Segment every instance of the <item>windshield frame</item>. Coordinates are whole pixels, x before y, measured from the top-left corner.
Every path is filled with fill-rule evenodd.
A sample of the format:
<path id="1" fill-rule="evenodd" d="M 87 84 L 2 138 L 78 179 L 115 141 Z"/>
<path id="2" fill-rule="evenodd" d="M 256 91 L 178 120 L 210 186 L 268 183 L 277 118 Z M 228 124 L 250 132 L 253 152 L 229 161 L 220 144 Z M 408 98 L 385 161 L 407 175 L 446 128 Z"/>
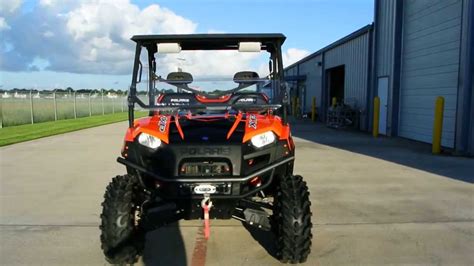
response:
<path id="1" fill-rule="evenodd" d="M 149 110 L 151 116 L 155 111 L 164 110 L 171 110 L 176 111 L 199 108 L 207 108 L 207 104 L 196 106 L 185 105 L 173 106 L 156 103 L 155 86 L 157 79 L 156 71 L 158 66 L 155 57 L 158 43 L 164 43 L 170 41 L 161 41 L 157 40 L 151 41 L 138 41 L 135 36 L 131 39 L 136 41 L 135 57 L 132 75 L 132 80 L 129 92 L 128 101 L 129 127 L 133 127 L 134 113 L 135 104 L 139 105 L 141 108 Z M 226 103 L 208 105 L 213 108 L 252 110 L 256 108 L 276 110 L 282 109 L 282 118 L 286 124 L 286 113 L 287 97 L 286 89 L 284 85 L 284 76 L 281 52 L 281 46 L 284 40 L 284 35 L 283 38 L 269 41 L 262 45 L 262 52 L 266 52 L 270 53 L 269 62 L 272 70 L 267 79 L 272 83 L 272 93 L 273 95 L 272 102 L 266 105 L 260 105 L 251 107 Z M 143 50 L 146 50 L 146 55 L 148 66 L 147 90 L 148 98 L 148 103 L 144 103 L 137 95 L 137 83 L 141 82 L 143 66 L 140 60 Z M 229 47 L 226 49 L 219 48 L 213 49 L 209 49 L 204 49 L 193 48 L 187 50 L 192 50 L 196 51 L 203 50 L 236 50 L 238 47 Z M 240 86 L 225 93 L 232 93 L 239 90 Z M 215 47 L 220 47 L 217 43 Z M 207 37 L 203 37 L 205 41 Z"/>

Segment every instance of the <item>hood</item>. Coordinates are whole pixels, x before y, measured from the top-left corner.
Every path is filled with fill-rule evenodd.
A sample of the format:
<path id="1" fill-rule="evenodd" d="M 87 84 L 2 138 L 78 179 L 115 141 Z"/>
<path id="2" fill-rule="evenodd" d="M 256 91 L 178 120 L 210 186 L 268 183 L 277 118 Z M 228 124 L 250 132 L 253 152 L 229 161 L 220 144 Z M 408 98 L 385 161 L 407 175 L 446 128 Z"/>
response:
<path id="1" fill-rule="evenodd" d="M 231 115 L 227 114 L 221 115 L 195 116 L 179 116 L 161 115 L 157 115 L 136 120 L 134 124 L 134 128 L 129 130 L 126 137 L 126 141 L 132 141 L 136 136 L 142 132 L 147 133 L 156 137 L 168 144 L 205 142 L 212 143 L 236 142 L 240 143 L 244 143 L 248 141 L 254 136 L 269 131 L 273 132 L 281 139 L 286 139 L 289 135 L 289 125 L 282 125 L 281 120 L 278 116 L 247 113 L 245 114 Z"/>

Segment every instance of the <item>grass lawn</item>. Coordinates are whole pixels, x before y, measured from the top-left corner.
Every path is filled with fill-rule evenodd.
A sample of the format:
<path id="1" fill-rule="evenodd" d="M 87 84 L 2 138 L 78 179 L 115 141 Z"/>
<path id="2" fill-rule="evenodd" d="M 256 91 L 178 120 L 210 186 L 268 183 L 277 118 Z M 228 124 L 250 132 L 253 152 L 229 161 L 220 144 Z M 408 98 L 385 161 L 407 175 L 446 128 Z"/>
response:
<path id="1" fill-rule="evenodd" d="M 78 130 L 113 123 L 127 120 L 128 116 L 127 111 L 122 113 L 119 113 L 103 115 L 74 119 L 63 120 L 33 124 L 15 126 L 3 128 L 0 129 L 0 146 L 3 146 L 25 141 L 36 139 L 44 137 Z M 146 112 L 135 112 L 135 118 L 146 116 Z"/>

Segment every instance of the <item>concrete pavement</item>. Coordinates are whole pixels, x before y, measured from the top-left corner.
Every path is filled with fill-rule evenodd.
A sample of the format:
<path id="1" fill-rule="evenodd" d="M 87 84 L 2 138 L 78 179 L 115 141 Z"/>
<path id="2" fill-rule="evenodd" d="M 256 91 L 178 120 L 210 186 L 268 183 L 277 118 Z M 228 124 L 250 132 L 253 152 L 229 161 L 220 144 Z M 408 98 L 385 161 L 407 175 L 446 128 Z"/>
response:
<path id="1" fill-rule="evenodd" d="M 299 123 L 293 129 L 297 147 L 296 173 L 303 175 L 310 186 L 314 227 L 313 249 L 307 265 L 345 264 L 408 264 L 474 265 L 474 185 L 469 182 L 474 172 L 474 159 L 428 155 L 423 145 L 412 142 L 383 138 L 376 140 L 365 134 L 331 130 L 319 125 Z M 101 201 L 105 188 L 111 177 L 123 173 L 125 169 L 115 161 L 121 147 L 126 124 L 119 123 L 41 139 L 0 148 L 0 265 L 105 265 L 100 248 L 98 227 Z M 207 265 L 279 265 L 271 255 L 274 251 L 274 240 L 271 235 L 243 227 L 238 221 L 212 221 L 211 238 L 207 243 L 205 261 Z M 198 220 L 169 226 L 148 234 L 144 257 L 140 263 L 148 265 L 192 264 L 196 259 L 197 237 L 201 224 Z"/>

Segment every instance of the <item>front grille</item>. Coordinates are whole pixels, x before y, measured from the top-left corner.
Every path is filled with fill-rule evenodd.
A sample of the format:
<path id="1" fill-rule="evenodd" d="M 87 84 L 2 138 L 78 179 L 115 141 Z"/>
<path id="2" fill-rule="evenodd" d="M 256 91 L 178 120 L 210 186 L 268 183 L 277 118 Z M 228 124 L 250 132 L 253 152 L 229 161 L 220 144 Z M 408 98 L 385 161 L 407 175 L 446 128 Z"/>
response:
<path id="1" fill-rule="evenodd" d="M 231 171 L 229 163 L 221 161 L 217 161 L 219 162 L 208 160 L 210 161 L 204 161 L 194 162 L 196 161 L 188 162 L 184 162 L 181 166 L 179 172 L 180 176 L 219 176 L 230 175 Z"/>

